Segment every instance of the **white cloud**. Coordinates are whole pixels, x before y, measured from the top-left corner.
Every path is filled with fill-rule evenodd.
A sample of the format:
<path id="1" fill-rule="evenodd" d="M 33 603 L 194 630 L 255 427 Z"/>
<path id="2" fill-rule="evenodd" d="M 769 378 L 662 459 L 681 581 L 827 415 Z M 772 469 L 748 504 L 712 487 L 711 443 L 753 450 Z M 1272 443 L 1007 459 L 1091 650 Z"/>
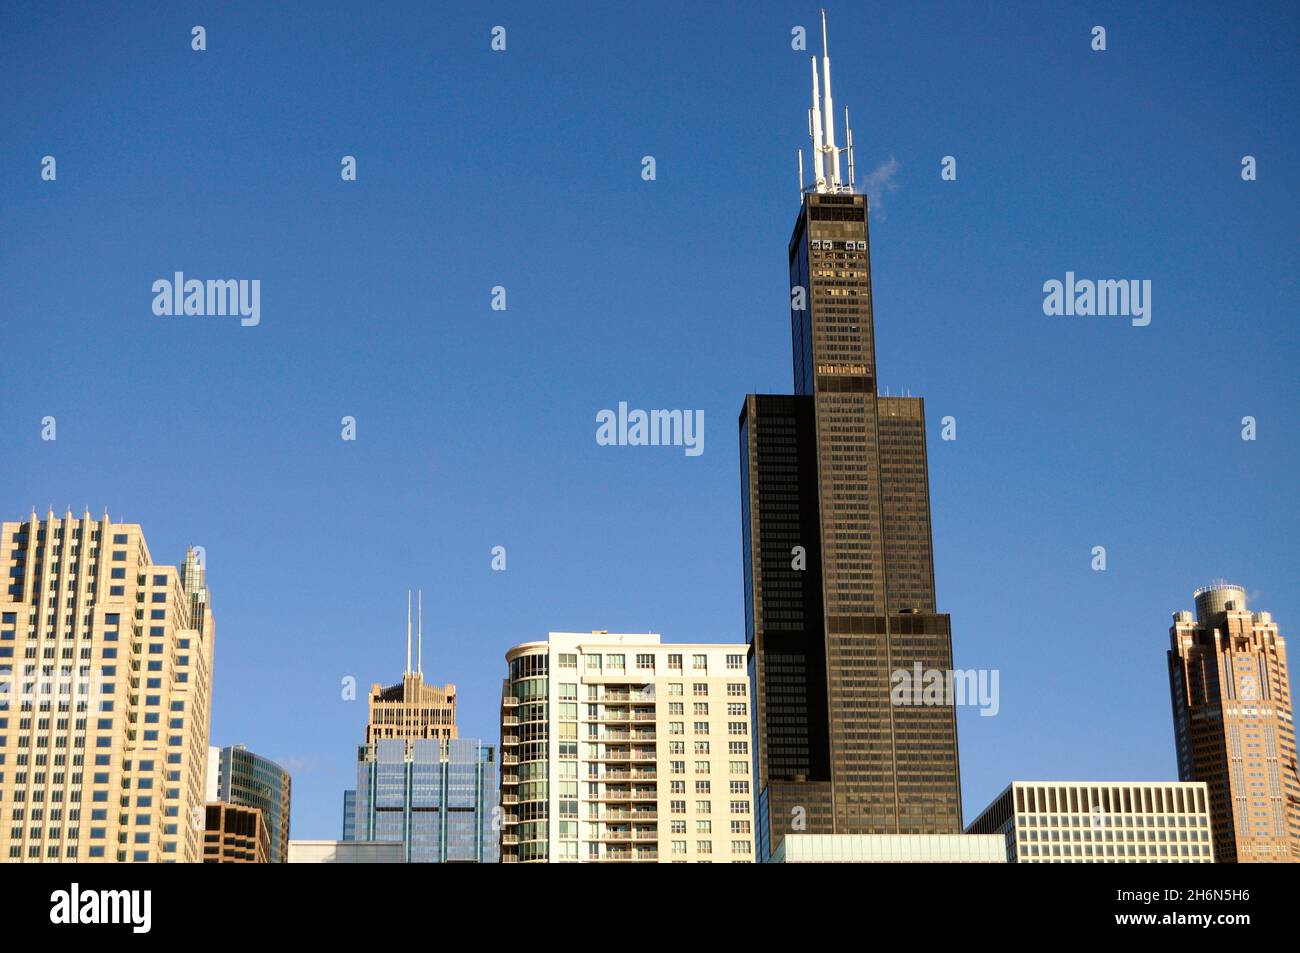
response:
<path id="1" fill-rule="evenodd" d="M 901 165 L 892 154 L 888 159 L 860 179 L 859 190 L 867 194 L 872 211 L 878 214 L 882 208 L 884 194 L 896 191 L 898 187 L 896 175 Z"/>

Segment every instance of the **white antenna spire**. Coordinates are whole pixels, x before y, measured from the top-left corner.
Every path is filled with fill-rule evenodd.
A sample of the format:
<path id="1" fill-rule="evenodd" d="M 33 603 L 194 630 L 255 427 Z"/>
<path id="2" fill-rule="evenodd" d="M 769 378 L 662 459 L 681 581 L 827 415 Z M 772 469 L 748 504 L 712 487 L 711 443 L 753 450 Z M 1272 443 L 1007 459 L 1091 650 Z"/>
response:
<path id="1" fill-rule="evenodd" d="M 824 168 L 823 131 L 820 103 L 819 85 L 816 56 L 812 60 L 812 108 L 811 112 L 814 168 L 814 185 L 818 193 L 827 191 Z"/>
<path id="2" fill-rule="evenodd" d="M 823 56 L 820 78 L 816 55 L 811 57 L 812 77 L 812 108 L 807 112 L 814 164 L 812 188 L 819 193 L 854 193 L 856 188 L 852 131 L 849 124 L 847 107 L 845 111 L 844 130 L 846 145 L 842 148 L 837 145 L 831 84 L 831 74 L 825 11 L 822 9 Z M 848 164 L 848 181 L 841 176 L 841 152 L 845 153 Z M 804 192 L 802 165 L 802 152 L 800 152 L 800 193 Z"/>
<path id="3" fill-rule="evenodd" d="M 823 39 L 823 68 L 825 92 L 826 142 L 825 146 L 831 160 L 831 191 L 838 191 L 841 185 L 839 152 L 835 143 L 834 113 L 831 86 L 830 64 L 828 50 L 824 8 L 821 12 Z"/>
<path id="4" fill-rule="evenodd" d="M 422 676 L 422 590 L 418 590 L 417 636 L 417 665 L 416 672 Z"/>
<path id="5" fill-rule="evenodd" d="M 408 588 L 407 636 L 406 666 L 405 672 L 408 676 L 411 672 L 411 593 Z"/>
<path id="6" fill-rule="evenodd" d="M 854 191 L 856 187 L 856 180 L 854 166 L 854 160 L 853 139 L 851 127 L 849 123 L 849 113 L 848 108 L 846 105 L 845 112 L 846 145 L 848 164 L 848 180 L 847 185 L 850 192 Z"/>

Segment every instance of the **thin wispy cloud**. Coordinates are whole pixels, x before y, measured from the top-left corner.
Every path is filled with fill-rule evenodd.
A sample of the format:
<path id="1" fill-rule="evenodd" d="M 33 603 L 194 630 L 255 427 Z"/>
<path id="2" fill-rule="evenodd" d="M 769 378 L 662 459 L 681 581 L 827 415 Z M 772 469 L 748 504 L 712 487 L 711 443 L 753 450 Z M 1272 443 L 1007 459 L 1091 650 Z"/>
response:
<path id="1" fill-rule="evenodd" d="M 885 194 L 895 192 L 898 187 L 896 177 L 901 165 L 893 155 L 869 173 L 861 177 L 859 190 L 868 196 L 872 212 L 879 217 L 883 209 L 883 198 Z"/>

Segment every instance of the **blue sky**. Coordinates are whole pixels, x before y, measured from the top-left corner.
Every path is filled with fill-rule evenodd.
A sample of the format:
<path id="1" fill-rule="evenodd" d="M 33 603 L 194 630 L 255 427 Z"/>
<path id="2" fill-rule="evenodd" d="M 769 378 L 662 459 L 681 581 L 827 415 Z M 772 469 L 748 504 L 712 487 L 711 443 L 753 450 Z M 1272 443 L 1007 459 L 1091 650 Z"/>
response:
<path id="1" fill-rule="evenodd" d="M 797 206 L 795 150 L 806 143 L 808 57 L 789 48 L 792 26 L 816 27 L 815 4 L 467 5 L 318 3 L 302 14 L 262 3 L 7 4 L 0 16 L 0 435 L 0 505 L 7 520 L 53 503 L 142 524 L 156 559 L 177 563 L 188 543 L 206 547 L 217 627 L 212 737 L 279 759 L 294 772 L 293 836 L 337 838 L 369 684 L 401 675 L 406 588 L 425 589 L 426 675 L 459 686 L 461 734 L 495 738 L 503 651 L 552 630 L 660 631 L 667 641 L 743 641 L 736 416 L 745 393 L 791 391 L 785 248 Z M 835 4 L 829 6 L 835 101 L 852 109 L 859 175 L 892 168 L 870 226 L 880 386 L 926 397 L 939 606 L 952 614 L 956 665 L 1000 670 L 1001 713 L 959 715 L 965 812 L 970 819 L 1011 779 L 1150 779 L 1176 776 L 1164 656 L 1170 611 L 1191 607 L 1191 589 L 1221 576 L 1240 582 L 1289 634 L 1300 632 L 1296 549 L 1297 189 L 1300 20 L 1294 5 Z M 261 279 L 261 325 L 244 329 L 235 318 L 153 316 L 151 284 L 173 274 Z M 1152 280 L 1152 322 L 1044 316 L 1042 283 L 1065 275 Z M 595 413 L 618 405 L 704 410 L 706 451 L 596 445 Z M 357 156 L 358 181 L 340 181 L 341 156 Z M 940 181 L 941 156 L 957 157 L 958 181 Z M 1092 25 L 1107 27 L 1107 51 L 1089 49 Z M 957 418 L 957 441 L 938 439 L 942 416 Z M 207 51 L 190 50 L 192 25 L 207 27 Z M 506 26 L 506 52 L 488 49 L 493 25 Z M 341 678 L 362 685 L 359 701 L 340 700 Z M 1258 181 L 1240 179 L 1245 154 L 1258 157 Z M 357 418 L 358 440 L 340 440 L 342 416 Z M 490 549 L 505 545 L 508 570 L 492 572 Z M 39 439 L 44 415 L 57 417 L 58 440 Z M 1244 415 L 1257 417 L 1258 440 L 1239 439 Z M 45 154 L 58 159 L 56 182 L 39 178 Z M 489 309 L 494 285 L 507 288 L 507 311 Z M 1095 545 L 1107 547 L 1107 571 L 1089 569 Z M 657 180 L 641 180 L 642 156 L 656 157 Z"/>

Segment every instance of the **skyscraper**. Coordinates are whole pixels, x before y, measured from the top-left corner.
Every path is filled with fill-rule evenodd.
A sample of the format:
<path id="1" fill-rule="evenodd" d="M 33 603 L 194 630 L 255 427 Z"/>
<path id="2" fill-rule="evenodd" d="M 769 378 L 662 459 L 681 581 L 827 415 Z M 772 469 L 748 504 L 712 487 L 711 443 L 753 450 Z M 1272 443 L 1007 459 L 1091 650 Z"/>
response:
<path id="1" fill-rule="evenodd" d="M 950 617 L 936 612 L 923 400 L 880 396 L 877 391 L 866 196 L 855 192 L 851 131 L 844 148 L 837 146 L 823 24 L 823 109 L 816 56 L 812 66 L 814 183 L 804 190 L 789 246 L 794 395 L 748 395 L 739 417 L 740 435 L 746 630 L 753 695 L 759 860 L 765 860 L 787 830 L 815 833 L 960 833 L 961 814 L 955 714 L 953 706 L 895 706 L 890 695 L 892 674 L 920 664 L 926 671 L 951 672 Z M 848 159 L 848 178 L 841 178 L 841 157 Z"/>
<path id="2" fill-rule="evenodd" d="M 219 801 L 207 803 L 203 856 L 203 863 L 271 863 L 272 844 L 269 831 L 264 821 L 264 812 L 259 808 Z"/>
<path id="3" fill-rule="evenodd" d="M 496 758 L 494 746 L 457 736 L 455 686 L 449 684 L 440 689 L 422 682 L 422 610 L 417 625 L 416 667 L 412 670 L 410 604 L 408 595 L 407 666 L 400 684 L 385 688 L 375 683 L 370 693 L 366 743 L 358 748 L 356 789 L 344 793 L 344 840 L 402 842 L 406 863 L 496 862 L 498 855 L 497 835 L 491 820 L 496 803 Z"/>
<path id="4" fill-rule="evenodd" d="M 258 809 L 269 837 L 268 863 L 286 863 L 290 828 L 291 780 L 289 773 L 274 761 L 249 751 L 242 744 L 222 748 L 210 747 L 207 781 L 207 800 Z"/>
<path id="5" fill-rule="evenodd" d="M 748 688 L 743 647 L 738 644 L 661 644 L 659 635 L 595 633 L 551 633 L 546 641 L 523 643 L 505 653 L 509 671 L 503 685 L 502 716 L 501 858 L 503 862 L 751 862 L 753 858 L 752 774 Z"/>
<path id="6" fill-rule="evenodd" d="M 1194 591 L 1196 612 L 1174 612 L 1168 661 L 1179 775 L 1183 781 L 1202 781 L 1208 785 L 1216 861 L 1221 862 L 1300 862 L 1300 784 L 1285 642 L 1269 612 L 1250 613 L 1244 588 L 1223 582 Z"/>
<path id="7" fill-rule="evenodd" d="M 33 511 L 28 521 L 0 524 L 0 574 L 8 583 L 0 602 L 0 861 L 200 862 L 203 846 L 205 775 L 209 730 L 214 627 L 201 558 L 192 548 L 179 568 L 155 564 L 139 525 L 72 517 L 38 519 Z"/>

